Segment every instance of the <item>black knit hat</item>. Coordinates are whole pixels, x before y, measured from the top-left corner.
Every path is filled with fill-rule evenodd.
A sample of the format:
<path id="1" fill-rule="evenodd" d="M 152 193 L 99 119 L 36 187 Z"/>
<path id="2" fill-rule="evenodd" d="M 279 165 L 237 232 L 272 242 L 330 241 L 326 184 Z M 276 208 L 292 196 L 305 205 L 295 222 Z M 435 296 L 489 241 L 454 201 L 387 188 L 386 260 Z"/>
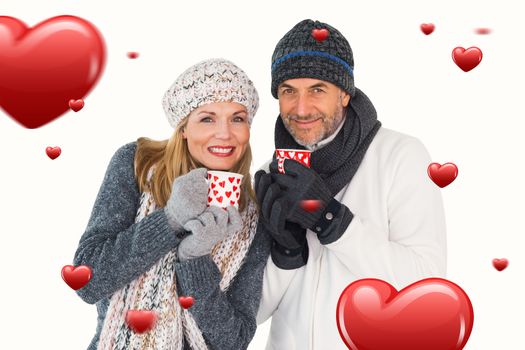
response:
<path id="1" fill-rule="evenodd" d="M 278 43 L 272 56 L 272 80 L 271 91 L 273 96 L 277 99 L 277 88 L 285 80 L 297 78 L 313 78 L 326 81 L 334 84 L 353 96 L 355 91 L 353 73 L 354 64 L 352 50 L 347 40 L 338 30 L 327 24 L 307 19 L 295 25 Z"/>

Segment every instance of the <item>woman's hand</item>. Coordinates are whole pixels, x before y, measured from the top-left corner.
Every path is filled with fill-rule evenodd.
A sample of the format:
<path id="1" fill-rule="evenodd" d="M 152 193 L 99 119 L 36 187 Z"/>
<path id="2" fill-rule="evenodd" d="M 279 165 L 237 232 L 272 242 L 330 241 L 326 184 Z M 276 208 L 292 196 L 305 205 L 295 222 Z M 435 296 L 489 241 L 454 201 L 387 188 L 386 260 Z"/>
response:
<path id="1" fill-rule="evenodd" d="M 197 168 L 182 176 L 177 177 L 172 184 L 172 191 L 169 199 L 164 209 L 170 225 L 175 229 L 181 229 L 188 221 L 197 217 L 206 209 L 207 202 L 208 184 L 206 180 L 207 172 L 207 168 Z"/>
<path id="2" fill-rule="evenodd" d="M 226 210 L 215 206 L 210 206 L 196 219 L 188 221 L 184 226 L 187 231 L 191 231 L 192 234 L 183 239 L 178 248 L 178 256 L 180 261 L 184 261 L 206 255 L 211 253 L 213 247 L 219 242 L 228 236 L 236 232 L 242 227 L 242 219 L 237 209 L 232 206 L 227 207 Z"/>

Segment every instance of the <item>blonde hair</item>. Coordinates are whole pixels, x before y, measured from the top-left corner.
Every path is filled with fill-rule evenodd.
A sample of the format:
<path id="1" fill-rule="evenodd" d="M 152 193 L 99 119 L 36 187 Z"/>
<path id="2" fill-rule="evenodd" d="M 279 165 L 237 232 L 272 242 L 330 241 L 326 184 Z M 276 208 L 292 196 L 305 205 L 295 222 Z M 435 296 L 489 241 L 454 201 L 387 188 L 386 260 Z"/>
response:
<path id="1" fill-rule="evenodd" d="M 192 170 L 204 166 L 193 158 L 189 152 L 187 141 L 183 137 L 182 133 L 188 122 L 187 116 L 178 126 L 169 140 L 158 141 L 143 137 L 137 139 L 137 148 L 135 156 L 135 175 L 141 192 L 150 191 L 158 207 L 165 206 L 171 194 L 173 181 L 178 177 L 186 174 Z M 241 196 L 239 204 L 239 211 L 243 211 L 246 208 L 248 197 L 256 204 L 256 196 L 251 184 L 250 168 L 252 160 L 252 155 L 249 143 L 244 154 L 236 165 L 229 171 L 238 173 L 244 175 L 241 184 Z M 150 182 L 148 183 L 148 172 L 154 166 L 156 167 Z"/>

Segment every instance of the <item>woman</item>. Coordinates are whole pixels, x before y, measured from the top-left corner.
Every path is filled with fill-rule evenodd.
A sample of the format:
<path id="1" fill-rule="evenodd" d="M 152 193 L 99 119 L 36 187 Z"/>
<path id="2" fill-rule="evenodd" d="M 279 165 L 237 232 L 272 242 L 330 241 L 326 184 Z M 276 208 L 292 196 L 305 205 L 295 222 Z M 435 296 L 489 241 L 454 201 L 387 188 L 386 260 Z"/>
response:
<path id="1" fill-rule="evenodd" d="M 246 349 L 256 330 L 255 319 L 260 299 L 263 269 L 269 254 L 270 242 L 268 237 L 256 232 L 258 218 L 249 171 L 251 160 L 249 127 L 258 107 L 258 94 L 252 83 L 243 71 L 232 63 L 222 59 L 212 59 L 197 64 L 185 71 L 165 94 L 163 104 L 170 123 L 176 129 L 171 138 L 161 142 L 142 138 L 119 149 L 111 160 L 85 232 L 81 238 L 74 260 L 75 265 L 89 265 L 93 271 L 93 278 L 78 293 L 85 302 L 98 304 L 98 328 L 89 349 L 175 349 Z M 213 206 L 207 207 L 208 189 L 206 178 L 207 169 L 235 172 L 243 175 L 239 210 L 231 206 L 225 210 Z M 128 310 L 153 311 L 157 318 L 154 328 L 145 333 L 135 333 L 125 321 Z M 181 308 L 178 297 L 194 297 L 194 304 L 188 309 Z"/>

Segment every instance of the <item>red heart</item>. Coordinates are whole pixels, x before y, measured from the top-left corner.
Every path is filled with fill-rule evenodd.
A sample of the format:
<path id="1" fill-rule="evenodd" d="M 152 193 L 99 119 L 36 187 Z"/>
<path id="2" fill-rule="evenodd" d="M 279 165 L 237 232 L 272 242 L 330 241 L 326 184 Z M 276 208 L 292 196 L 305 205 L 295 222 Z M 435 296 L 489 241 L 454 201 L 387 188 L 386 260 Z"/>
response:
<path id="1" fill-rule="evenodd" d="M 225 193 L 227 198 L 228 197 L 229 198 L 230 197 L 232 192 L 231 191 L 226 191 Z"/>
<path id="2" fill-rule="evenodd" d="M 457 285 L 444 279 L 436 278 L 429 278 L 414 283 L 398 292 L 393 286 L 381 280 L 375 279 L 365 279 L 354 282 L 345 288 L 340 297 L 338 302 L 336 315 L 339 334 L 348 348 L 354 350 L 362 349 L 377 350 L 391 349 L 414 350 L 460 350 L 466 345 L 473 326 L 473 308 L 467 294 Z"/>
<path id="3" fill-rule="evenodd" d="M 57 146 L 58 147 L 47 147 L 46 149 L 46 153 L 50 159 L 54 160 L 55 159 L 61 154 L 61 148 Z"/>
<path id="4" fill-rule="evenodd" d="M 139 55 L 139 53 L 137 52 L 128 52 L 127 54 L 128 58 L 132 59 L 136 59 Z"/>
<path id="5" fill-rule="evenodd" d="M 154 328 L 157 320 L 157 316 L 154 311 L 138 310 L 128 310 L 126 314 L 125 320 L 127 324 L 134 332 L 139 334 L 144 333 Z"/>
<path id="6" fill-rule="evenodd" d="M 194 298 L 190 296 L 189 297 L 181 296 L 179 298 L 179 303 L 184 309 L 188 309 L 189 308 L 194 304 Z"/>
<path id="7" fill-rule="evenodd" d="M 216 187 L 216 184 L 215 183 L 211 183 L 211 185 L 212 189 Z"/>
<path id="8" fill-rule="evenodd" d="M 478 34 L 482 35 L 486 35 L 491 33 L 491 29 L 489 28 L 478 28 L 474 31 Z"/>
<path id="9" fill-rule="evenodd" d="M 241 179 L 239 178 L 237 178 L 237 181 L 236 181 L 238 185 L 241 181 Z"/>
<path id="10" fill-rule="evenodd" d="M 301 208 L 306 211 L 311 213 L 314 212 L 318 211 L 320 209 L 322 202 L 319 200 L 315 200 L 312 199 L 308 200 L 302 200 L 300 204 Z"/>
<path id="11" fill-rule="evenodd" d="M 212 200 L 212 198 L 210 197 L 208 197 L 208 202 L 209 204 Z"/>
<path id="12" fill-rule="evenodd" d="M 234 201 L 230 201 L 230 202 L 231 205 L 235 205 L 236 202 Z"/>
<path id="13" fill-rule="evenodd" d="M 452 52 L 452 57 L 457 66 L 467 73 L 474 68 L 481 62 L 482 58 L 482 52 L 479 48 L 475 47 L 471 47 L 465 50 L 463 47 L 456 47 Z"/>
<path id="14" fill-rule="evenodd" d="M 220 182 L 218 183 L 219 185 L 220 186 L 224 188 L 225 184 L 225 181 Z"/>
<path id="15" fill-rule="evenodd" d="M 454 181 L 458 174 L 458 170 L 457 166 L 453 163 L 446 163 L 442 165 L 438 163 L 431 163 L 427 169 L 428 174 L 432 181 L 441 188 L 445 187 Z"/>
<path id="16" fill-rule="evenodd" d="M 70 287 L 74 290 L 78 290 L 85 286 L 90 280 L 92 276 L 92 269 L 88 266 L 82 265 L 75 267 L 71 265 L 67 265 L 62 268 L 61 272 L 62 278 L 66 283 Z"/>
<path id="17" fill-rule="evenodd" d="M 215 196 L 219 193 L 218 192 L 217 190 L 213 190 L 214 197 Z"/>
<path id="18" fill-rule="evenodd" d="M 236 197 L 239 198 L 239 192 L 236 192 Z"/>
<path id="19" fill-rule="evenodd" d="M 325 40 L 329 35 L 329 31 L 326 29 L 325 28 L 321 29 L 315 29 L 315 27 L 312 31 L 312 35 L 316 41 L 321 42 Z"/>
<path id="20" fill-rule="evenodd" d="M 218 178 L 217 176 L 213 176 L 215 182 L 216 180 L 217 182 Z"/>
<path id="21" fill-rule="evenodd" d="M 425 35 L 429 35 L 430 34 L 434 31 L 435 27 L 435 25 L 431 23 L 424 23 L 420 25 L 421 30 Z"/>
<path id="22" fill-rule="evenodd" d="M 74 99 L 70 99 L 69 102 L 69 107 L 75 112 L 77 112 L 83 108 L 84 104 L 84 103 L 83 99 L 79 99 L 75 100 Z"/>
<path id="23" fill-rule="evenodd" d="M 233 183 L 235 179 L 235 177 L 228 177 L 228 178 L 231 184 L 232 183 Z"/>
<path id="24" fill-rule="evenodd" d="M 222 203 L 223 197 L 221 196 L 216 198 L 219 203 Z"/>
<path id="25" fill-rule="evenodd" d="M 29 29 L 22 21 L 14 17 L 0 16 L 0 86 L 0 106 L 14 119 L 27 128 L 37 128 L 57 118 L 69 109 L 68 102 L 72 96 L 85 96 L 94 86 L 101 74 L 105 63 L 105 46 L 102 36 L 94 25 L 79 17 L 66 15 L 50 18 Z"/>
<path id="26" fill-rule="evenodd" d="M 236 191 L 238 187 L 237 186 L 233 186 L 233 191 Z"/>
<path id="27" fill-rule="evenodd" d="M 207 178 L 210 179 L 211 179 L 211 174 L 207 174 Z"/>
<path id="28" fill-rule="evenodd" d="M 508 265 L 508 260 L 504 258 L 500 259 L 496 259 L 498 258 L 492 260 L 493 266 L 497 269 L 495 270 L 501 271 L 505 269 Z"/>

